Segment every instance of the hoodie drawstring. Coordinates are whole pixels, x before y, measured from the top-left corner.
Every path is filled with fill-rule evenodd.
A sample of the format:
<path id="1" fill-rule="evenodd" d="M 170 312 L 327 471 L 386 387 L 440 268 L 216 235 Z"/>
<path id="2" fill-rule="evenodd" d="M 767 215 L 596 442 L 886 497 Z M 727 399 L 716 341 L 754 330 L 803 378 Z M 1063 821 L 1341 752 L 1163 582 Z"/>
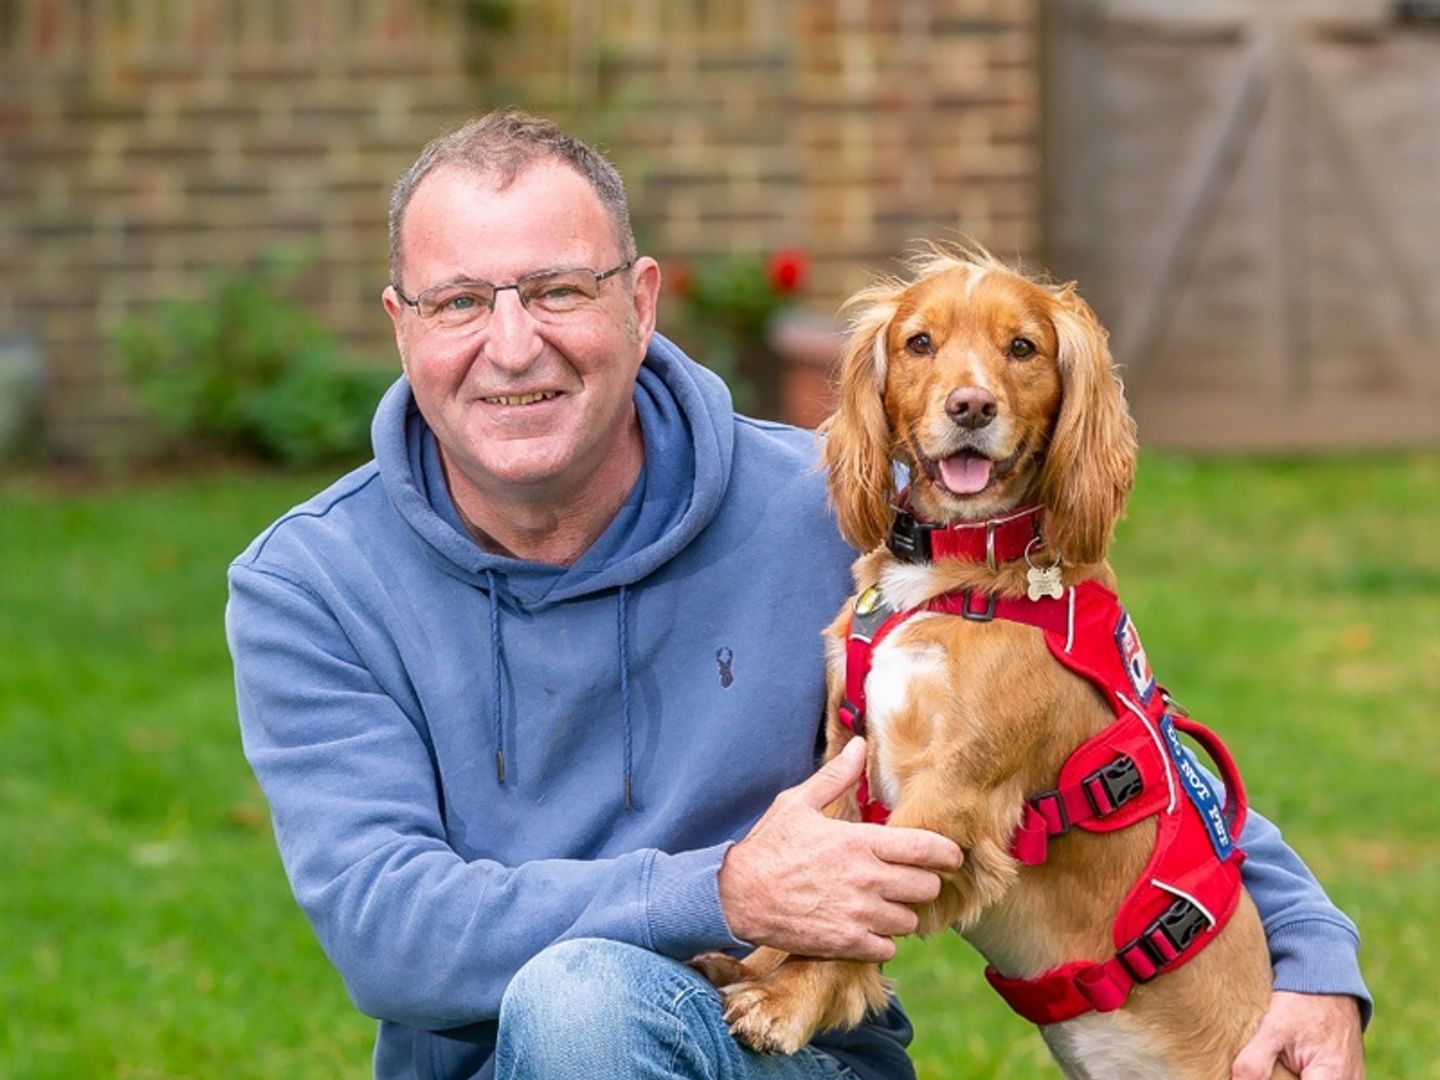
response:
<path id="1" fill-rule="evenodd" d="M 502 785 L 507 781 L 503 743 L 502 702 L 503 654 L 500 632 L 498 585 L 493 570 L 485 569 L 490 605 L 490 665 L 492 690 L 491 703 L 497 782 Z M 618 592 L 617 609 L 622 748 L 623 752 L 623 798 L 625 811 L 633 810 L 632 787 L 632 740 L 628 667 L 628 586 L 621 585 Z"/>
<path id="2" fill-rule="evenodd" d="M 632 808 L 631 727 L 628 673 L 627 601 L 628 591 L 627 586 L 622 584 L 618 593 L 618 630 L 622 736 L 623 748 L 623 779 L 624 809 L 629 812 Z"/>
<path id="3" fill-rule="evenodd" d="M 490 607 L 490 630 L 491 652 L 490 660 L 492 691 L 491 713 L 494 730 L 494 738 L 497 779 L 502 786 L 505 782 L 505 763 L 503 745 L 503 727 L 501 713 L 502 652 L 499 623 L 499 602 L 497 582 L 493 570 L 485 569 L 489 593 Z"/>

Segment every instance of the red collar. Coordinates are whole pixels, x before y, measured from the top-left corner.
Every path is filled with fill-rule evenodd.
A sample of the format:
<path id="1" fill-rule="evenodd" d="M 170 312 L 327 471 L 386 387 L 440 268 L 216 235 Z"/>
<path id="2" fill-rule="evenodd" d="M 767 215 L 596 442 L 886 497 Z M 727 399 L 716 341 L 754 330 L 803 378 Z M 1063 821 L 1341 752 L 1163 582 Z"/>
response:
<path id="1" fill-rule="evenodd" d="M 900 560 L 916 563 L 930 562 L 939 559 L 952 559 L 985 564 L 994 571 L 1001 564 L 1022 559 L 1032 543 L 1041 538 L 1040 523 L 1042 508 L 1037 505 L 1024 508 L 1004 517 L 982 522 L 943 525 L 925 522 L 916 517 L 902 497 L 889 538 L 889 548 Z"/>

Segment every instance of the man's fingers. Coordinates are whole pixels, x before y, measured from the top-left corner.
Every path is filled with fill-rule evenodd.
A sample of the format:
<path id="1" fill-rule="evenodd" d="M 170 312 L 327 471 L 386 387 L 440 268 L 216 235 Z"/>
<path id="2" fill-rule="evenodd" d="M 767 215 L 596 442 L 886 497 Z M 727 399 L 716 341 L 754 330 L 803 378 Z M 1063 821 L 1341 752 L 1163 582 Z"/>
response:
<path id="1" fill-rule="evenodd" d="M 1260 1027 L 1247 1045 L 1241 1050 L 1232 1067 L 1232 1080 L 1269 1080 L 1282 1048 L 1274 1028 L 1263 1019 Z"/>
<path id="2" fill-rule="evenodd" d="M 865 742 L 863 738 L 856 737 L 851 739 L 841 751 L 827 762 L 812 776 L 791 790 L 807 805 L 816 810 L 822 809 L 838 798 L 857 783 L 865 767 Z"/>
<path id="3" fill-rule="evenodd" d="M 873 825 L 863 827 L 870 831 L 869 840 L 872 852 L 879 858 L 890 863 L 929 868 L 942 871 L 953 871 L 959 868 L 963 860 L 963 852 L 955 842 L 937 833 L 922 829 Z"/>
<path id="4" fill-rule="evenodd" d="M 885 900 L 901 904 L 917 904 L 931 902 L 938 897 L 942 884 L 939 875 L 930 871 L 891 863 L 886 873 L 886 879 L 883 883 L 881 893 Z"/>
<path id="5" fill-rule="evenodd" d="M 852 951 L 847 952 L 845 958 L 877 963 L 886 963 L 895 956 L 897 950 L 894 940 L 888 936 L 870 934 Z"/>
<path id="6" fill-rule="evenodd" d="M 872 918 L 871 932 L 893 938 L 905 936 L 915 933 L 919 924 L 918 916 L 911 907 L 897 903 L 888 903 Z"/>

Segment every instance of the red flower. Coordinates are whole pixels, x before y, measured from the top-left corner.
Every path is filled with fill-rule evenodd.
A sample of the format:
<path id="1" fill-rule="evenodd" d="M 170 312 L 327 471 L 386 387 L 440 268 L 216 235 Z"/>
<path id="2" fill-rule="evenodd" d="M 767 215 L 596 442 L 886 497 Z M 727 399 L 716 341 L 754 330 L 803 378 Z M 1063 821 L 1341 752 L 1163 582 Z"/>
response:
<path id="1" fill-rule="evenodd" d="M 808 272 L 808 256 L 803 250 L 788 248 L 775 250 L 767 259 L 766 268 L 770 283 L 777 293 L 788 294 L 797 291 L 803 284 Z"/>
<path id="2" fill-rule="evenodd" d="M 686 261 L 663 259 L 661 263 L 661 273 L 662 289 L 666 294 L 681 298 L 690 296 L 694 288 L 694 277 L 690 266 Z"/>

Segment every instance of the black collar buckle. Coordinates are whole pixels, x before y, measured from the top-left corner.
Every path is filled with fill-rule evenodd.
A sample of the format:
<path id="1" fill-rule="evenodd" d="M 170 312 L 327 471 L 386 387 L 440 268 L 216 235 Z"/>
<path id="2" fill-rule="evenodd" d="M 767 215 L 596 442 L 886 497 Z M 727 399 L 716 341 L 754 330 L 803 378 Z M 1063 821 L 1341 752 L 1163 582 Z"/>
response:
<path id="1" fill-rule="evenodd" d="M 911 563 L 927 563 L 932 561 L 932 552 L 930 534 L 935 527 L 919 522 L 913 515 L 901 509 L 896 515 L 890 531 L 888 546 L 894 555 L 903 561 Z"/>

